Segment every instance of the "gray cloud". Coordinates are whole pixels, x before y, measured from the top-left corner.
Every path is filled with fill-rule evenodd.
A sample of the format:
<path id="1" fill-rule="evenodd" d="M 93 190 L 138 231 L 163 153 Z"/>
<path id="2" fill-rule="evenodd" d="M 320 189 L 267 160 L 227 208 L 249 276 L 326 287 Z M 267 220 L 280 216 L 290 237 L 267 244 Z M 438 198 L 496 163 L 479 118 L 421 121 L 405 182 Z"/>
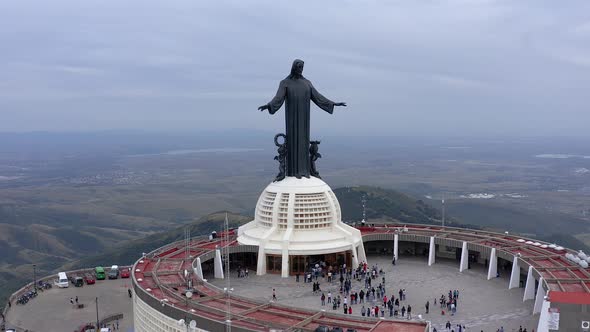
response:
<path id="1" fill-rule="evenodd" d="M 334 1 L 124 1 L 54 1 L 48 2 L 0 2 L 0 39 L 2 43 L 0 66 L 0 131 L 55 130 L 93 130 L 123 128 L 174 130 L 253 127 L 279 131 L 283 125 L 282 115 L 269 116 L 255 110 L 272 97 L 280 80 L 287 74 L 293 58 L 306 60 L 305 74 L 326 97 L 347 101 L 350 106 L 331 116 L 315 110 L 312 130 L 333 133 L 417 135 L 432 134 L 478 135 L 587 135 L 588 112 L 587 89 L 590 84 L 590 2 L 573 0 L 566 5 L 548 1 Z"/>

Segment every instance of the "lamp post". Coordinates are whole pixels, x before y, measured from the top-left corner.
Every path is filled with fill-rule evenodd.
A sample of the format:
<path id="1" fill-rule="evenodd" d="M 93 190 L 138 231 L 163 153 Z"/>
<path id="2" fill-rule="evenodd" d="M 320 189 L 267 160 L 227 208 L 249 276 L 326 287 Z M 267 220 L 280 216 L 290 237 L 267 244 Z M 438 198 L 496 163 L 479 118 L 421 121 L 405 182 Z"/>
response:
<path id="1" fill-rule="evenodd" d="M 230 258 L 229 245 L 230 241 L 229 232 L 229 222 L 227 213 L 226 213 L 224 222 L 225 234 L 225 255 L 226 253 L 225 270 L 226 286 L 224 290 L 227 296 L 226 298 L 227 302 L 226 323 L 226 331 L 231 332 L 231 299 L 230 292 L 234 291 L 231 287 L 230 274 Z"/>
<path id="2" fill-rule="evenodd" d="M 224 287 L 224 289 L 223 289 L 227 296 L 226 298 L 227 302 L 226 317 L 226 330 L 227 332 L 231 332 L 231 322 L 232 324 L 231 317 L 231 301 L 230 292 L 234 292 L 234 288 L 230 288 Z"/>
<path id="3" fill-rule="evenodd" d="M 33 264 L 33 277 L 34 291 L 37 292 L 37 288 L 36 275 L 36 264 Z"/>
<path id="4" fill-rule="evenodd" d="M 99 331 L 100 329 L 99 315 L 98 308 L 98 297 L 95 298 L 96 306 L 96 331 Z"/>
<path id="5" fill-rule="evenodd" d="M 196 321 L 194 320 L 190 320 L 192 321 L 188 322 L 184 319 L 180 319 L 177 323 L 179 326 L 183 326 L 183 324 L 186 328 L 186 331 L 188 332 L 192 332 L 196 331 Z"/>
<path id="6" fill-rule="evenodd" d="M 192 319 L 189 323 L 187 315 L 189 309 L 188 302 L 189 304 L 189 299 L 192 298 L 193 294 L 189 289 L 185 294 L 185 307 L 186 305 L 185 318 L 181 319 L 177 322 L 179 326 L 185 325 L 184 326 L 186 327 L 186 331 L 189 332 L 189 331 L 194 332 L 196 329 L 196 321 Z"/>

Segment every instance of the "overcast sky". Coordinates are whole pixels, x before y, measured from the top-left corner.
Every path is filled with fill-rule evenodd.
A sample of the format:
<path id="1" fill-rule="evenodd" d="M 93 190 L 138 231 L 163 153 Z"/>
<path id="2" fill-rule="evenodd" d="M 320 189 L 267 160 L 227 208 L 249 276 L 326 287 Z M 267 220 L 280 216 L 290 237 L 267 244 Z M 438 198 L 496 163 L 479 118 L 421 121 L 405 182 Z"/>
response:
<path id="1" fill-rule="evenodd" d="M 255 109 L 270 100 L 296 57 L 305 60 L 304 75 L 329 99 L 348 102 L 347 108 L 337 108 L 332 116 L 312 106 L 312 131 L 316 133 L 414 135 L 590 135 L 590 1 L 493 0 L 407 1 L 194 1 L 64 0 L 41 1 L 0 1 L 0 131 L 89 131 L 111 129 L 131 129 L 175 131 L 214 129 L 253 128 L 277 132 L 283 130 L 283 111 L 272 116 Z"/>

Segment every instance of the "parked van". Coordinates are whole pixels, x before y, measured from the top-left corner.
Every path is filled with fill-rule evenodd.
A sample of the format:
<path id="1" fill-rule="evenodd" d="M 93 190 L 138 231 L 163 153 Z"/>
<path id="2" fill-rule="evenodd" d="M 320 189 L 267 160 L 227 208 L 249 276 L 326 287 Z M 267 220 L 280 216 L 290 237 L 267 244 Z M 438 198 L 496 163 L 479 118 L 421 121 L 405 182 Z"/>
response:
<path id="1" fill-rule="evenodd" d="M 119 275 L 119 269 L 117 265 L 113 265 L 110 270 L 108 274 L 108 278 L 111 279 L 118 279 Z"/>
<path id="2" fill-rule="evenodd" d="M 69 281 L 67 276 L 65 272 L 60 272 L 59 271 L 57 280 L 55 282 L 56 285 L 61 288 L 65 288 L 69 287 Z"/>
<path id="3" fill-rule="evenodd" d="M 105 272 L 103 267 L 101 267 L 99 266 L 95 268 L 96 279 L 99 280 L 104 280 L 106 277 Z"/>

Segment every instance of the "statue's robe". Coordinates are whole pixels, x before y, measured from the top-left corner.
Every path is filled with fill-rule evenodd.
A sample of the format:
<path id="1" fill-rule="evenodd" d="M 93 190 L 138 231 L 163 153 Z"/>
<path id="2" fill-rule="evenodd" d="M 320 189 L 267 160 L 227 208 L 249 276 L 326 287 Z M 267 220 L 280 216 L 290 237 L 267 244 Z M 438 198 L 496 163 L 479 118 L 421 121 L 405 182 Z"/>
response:
<path id="1" fill-rule="evenodd" d="M 318 107 L 331 114 L 333 113 L 334 106 L 334 102 L 321 95 L 313 86 L 311 82 L 303 77 L 297 78 L 288 77 L 281 81 L 276 96 L 268 103 L 270 115 L 276 113 L 285 101 L 286 138 L 287 154 L 287 176 L 294 176 L 298 178 L 310 176 L 310 159 L 309 155 L 310 135 L 310 100 L 314 102 Z"/>

